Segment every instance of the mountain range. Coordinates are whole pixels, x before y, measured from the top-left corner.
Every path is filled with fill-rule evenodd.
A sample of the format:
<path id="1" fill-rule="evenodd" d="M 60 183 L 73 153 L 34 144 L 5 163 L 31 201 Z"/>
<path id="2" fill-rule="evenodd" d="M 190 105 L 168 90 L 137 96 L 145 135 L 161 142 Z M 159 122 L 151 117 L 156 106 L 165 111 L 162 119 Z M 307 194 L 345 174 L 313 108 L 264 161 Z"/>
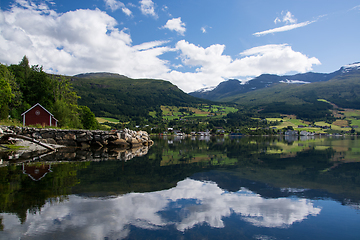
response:
<path id="1" fill-rule="evenodd" d="M 198 91 L 187 94 L 168 81 L 152 79 L 132 79 L 122 75 L 109 73 L 86 73 L 70 77 L 74 89 L 80 97 L 79 104 L 88 106 L 97 116 L 108 117 L 115 117 L 124 121 L 130 118 L 139 117 L 148 118 L 151 111 L 161 115 L 161 106 L 182 106 L 187 107 L 202 104 L 214 104 L 215 101 L 225 103 L 235 103 L 240 106 L 266 114 L 293 114 L 305 119 L 327 119 L 331 108 L 330 102 L 342 108 L 351 108 L 360 109 L 360 62 L 344 66 L 332 73 L 315 73 L 311 72 L 300 74 L 282 76 L 266 74 L 261 75 L 245 83 L 235 79 L 222 82 L 216 88 Z"/>
<path id="2" fill-rule="evenodd" d="M 235 103 L 243 107 L 257 111 L 260 115 L 267 116 L 279 116 L 279 114 L 293 114 L 302 119 L 310 121 L 320 120 L 333 121 L 335 117 L 328 111 L 336 107 L 341 108 L 360 109 L 360 63 L 354 63 L 342 67 L 337 71 L 328 74 L 308 72 L 310 73 L 283 76 L 264 74 L 259 76 L 243 84 L 238 80 L 230 80 L 220 83 L 217 87 L 210 91 L 199 91 L 190 93 L 190 95 L 210 100 L 222 102 Z"/>
<path id="3" fill-rule="evenodd" d="M 241 95 L 247 93 L 256 91 L 261 89 L 266 88 L 272 87 L 280 84 L 293 85 L 297 86 L 302 85 L 319 82 L 326 82 L 337 77 L 341 76 L 345 76 L 356 73 L 360 73 L 360 63 L 354 63 L 342 67 L 338 70 L 334 72 L 330 73 L 316 73 L 310 72 L 301 74 L 278 76 L 280 75 L 263 74 L 255 78 L 244 83 L 236 79 L 232 79 L 222 82 L 216 87 L 210 87 L 203 89 L 198 90 L 194 92 L 188 94 L 195 97 L 216 101 L 232 101 Z"/>

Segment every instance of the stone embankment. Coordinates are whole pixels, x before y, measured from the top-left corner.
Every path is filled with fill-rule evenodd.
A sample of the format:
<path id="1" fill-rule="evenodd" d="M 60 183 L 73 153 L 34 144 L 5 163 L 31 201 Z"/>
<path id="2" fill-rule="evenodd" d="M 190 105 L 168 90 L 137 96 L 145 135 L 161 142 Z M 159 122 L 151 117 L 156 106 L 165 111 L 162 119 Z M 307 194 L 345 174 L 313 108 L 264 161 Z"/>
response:
<path id="1" fill-rule="evenodd" d="M 46 144 L 52 144 L 85 148 L 90 147 L 95 147 L 100 148 L 105 147 L 126 148 L 124 149 L 137 148 L 144 146 L 151 146 L 153 142 L 146 131 L 135 131 L 127 129 L 107 131 L 97 130 L 67 130 L 44 128 L 18 127 L 8 127 L 0 126 L 4 134 L 13 134 L 26 136 Z"/>

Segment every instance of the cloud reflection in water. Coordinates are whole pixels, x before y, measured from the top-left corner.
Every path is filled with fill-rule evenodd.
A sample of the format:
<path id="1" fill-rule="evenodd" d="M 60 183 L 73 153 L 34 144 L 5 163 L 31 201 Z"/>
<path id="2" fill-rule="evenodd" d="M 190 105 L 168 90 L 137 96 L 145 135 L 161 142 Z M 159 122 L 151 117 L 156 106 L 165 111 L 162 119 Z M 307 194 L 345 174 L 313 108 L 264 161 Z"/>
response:
<path id="1" fill-rule="evenodd" d="M 195 225 L 207 223 L 211 227 L 220 228 L 224 227 L 223 217 L 228 217 L 232 214 L 237 214 L 241 219 L 259 227 L 283 228 L 305 219 L 310 215 L 318 215 L 322 209 L 313 206 L 312 202 L 305 199 L 289 198 L 266 199 L 255 193 L 243 188 L 236 192 L 228 192 L 218 187 L 216 183 L 186 179 L 181 181 L 172 189 L 148 193 L 131 193 L 114 198 L 106 199 L 83 198 L 75 195 L 70 195 L 68 201 L 55 204 L 48 203 L 42 208 L 40 213 L 33 214 L 29 213 L 26 222 L 21 225 L 19 221 L 14 220 L 14 216 L 9 214 L 0 214 L 3 218 L 4 231 L 0 234 L 10 239 L 18 239 L 22 236 L 35 236 L 39 239 L 46 239 L 51 233 L 59 236 L 80 239 L 126 238 L 130 233 L 129 226 L 131 225 L 145 229 L 161 229 L 167 226 L 175 226 L 177 230 L 182 231 L 193 228 Z"/>

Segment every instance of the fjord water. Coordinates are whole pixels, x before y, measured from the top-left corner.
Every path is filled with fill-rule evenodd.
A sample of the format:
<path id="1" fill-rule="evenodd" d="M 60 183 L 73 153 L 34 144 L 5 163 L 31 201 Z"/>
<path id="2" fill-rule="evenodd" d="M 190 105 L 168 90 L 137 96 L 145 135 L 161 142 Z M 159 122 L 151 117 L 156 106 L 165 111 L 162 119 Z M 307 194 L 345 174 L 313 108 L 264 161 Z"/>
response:
<path id="1" fill-rule="evenodd" d="M 0 239 L 208 239 L 360 239 L 360 140 L 355 137 L 295 139 L 252 137 L 229 138 L 209 137 L 177 138 L 169 137 L 154 138 L 155 143 L 150 149 L 147 155 L 126 161 L 102 159 L 103 150 L 93 150 L 89 154 L 99 156 L 96 161 L 76 158 L 80 153 L 62 154 L 62 159 L 55 155 L 49 155 L 37 160 L 18 162 L 0 168 L 1 185 L 0 200 Z M 31 168 L 36 170 L 37 178 L 29 172 Z"/>

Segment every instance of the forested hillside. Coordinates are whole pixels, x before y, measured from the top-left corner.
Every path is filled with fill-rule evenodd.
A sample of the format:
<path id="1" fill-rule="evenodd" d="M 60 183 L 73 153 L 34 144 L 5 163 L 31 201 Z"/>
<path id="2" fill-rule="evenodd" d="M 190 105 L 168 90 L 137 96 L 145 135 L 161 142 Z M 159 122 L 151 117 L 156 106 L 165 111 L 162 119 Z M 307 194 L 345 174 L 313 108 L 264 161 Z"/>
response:
<path id="1" fill-rule="evenodd" d="M 190 96 L 182 91 L 176 86 L 167 81 L 151 79 L 132 79 L 118 74 L 102 73 L 85 74 L 77 75 L 71 78 L 74 89 L 80 97 L 79 104 L 88 106 L 94 112 L 96 116 L 107 117 L 114 117 L 123 121 L 127 121 L 131 119 L 148 118 L 153 119 L 148 113 L 155 111 L 161 120 L 161 105 L 190 107 L 200 103 L 206 103 L 207 101 Z"/>
<path id="2" fill-rule="evenodd" d="M 41 66 L 35 65 L 30 67 L 28 59 L 25 55 L 19 65 L 13 65 L 7 66 L 0 64 L 0 119 L 6 119 L 10 116 L 11 118 L 21 120 L 21 114 L 35 104 L 39 103 L 53 114 L 58 121 L 60 126 L 72 128 L 81 128 L 94 129 L 98 128 L 95 116 L 87 106 L 78 106 L 77 102 L 79 98 L 76 92 L 72 89 L 72 85 L 68 78 L 62 76 L 50 75 L 44 72 Z"/>

